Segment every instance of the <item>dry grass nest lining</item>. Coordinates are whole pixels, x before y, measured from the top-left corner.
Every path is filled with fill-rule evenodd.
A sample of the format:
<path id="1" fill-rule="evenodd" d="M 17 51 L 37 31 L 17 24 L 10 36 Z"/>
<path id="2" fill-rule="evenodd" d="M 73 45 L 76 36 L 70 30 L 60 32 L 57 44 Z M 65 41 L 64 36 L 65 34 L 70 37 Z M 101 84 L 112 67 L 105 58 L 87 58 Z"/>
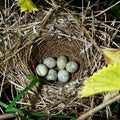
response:
<path id="1" fill-rule="evenodd" d="M 36 73 L 35 69 L 38 64 L 43 63 L 43 60 L 47 57 L 53 57 L 57 59 L 60 55 L 64 55 L 68 57 L 69 61 L 72 60 L 74 60 L 78 62 L 80 67 L 79 66 L 79 70 L 75 73 L 72 74 L 70 82 L 72 80 L 79 79 L 81 75 L 80 72 L 83 68 L 83 60 L 82 56 L 80 56 L 81 49 L 80 48 L 80 42 L 74 40 L 70 40 L 66 38 L 58 38 L 54 36 L 54 37 L 49 36 L 49 38 L 46 38 L 43 40 L 34 45 L 33 49 L 31 50 L 30 61 L 29 65 L 33 65 L 32 66 L 33 73 Z"/>
<path id="2" fill-rule="evenodd" d="M 27 51 L 29 51 L 30 56 L 27 61 L 28 62 L 28 66 L 27 66 L 31 72 L 32 73 L 36 76 L 37 76 L 35 69 L 38 64 L 43 62 L 44 58 L 48 57 L 49 56 L 56 58 L 60 55 L 64 55 L 68 57 L 70 61 L 71 60 L 74 60 L 78 62 L 80 66 L 80 68 L 77 72 L 72 74 L 69 82 L 64 84 L 64 83 L 57 82 L 44 85 L 42 89 L 42 92 L 39 93 L 40 94 L 42 93 L 42 98 L 47 106 L 50 106 L 55 104 L 58 103 L 58 105 L 64 101 L 68 100 L 68 97 L 70 100 L 70 96 L 73 95 L 77 95 L 76 92 L 77 92 L 77 88 L 80 84 L 80 81 L 78 80 L 82 79 L 83 73 L 84 63 L 86 62 L 83 62 L 83 56 L 80 54 L 82 45 L 80 41 L 78 41 L 71 39 L 71 40 L 64 37 L 59 38 L 57 35 L 51 36 L 50 34 L 48 35 L 46 37 L 46 35 L 40 40 L 36 43 L 27 49 L 26 50 L 24 53 Z M 20 57 L 21 59 L 24 55 L 22 53 Z M 55 105 L 55 109 L 60 109 L 60 107 L 57 108 Z M 66 102 L 62 105 L 65 107 Z M 21 62 L 25 62 L 24 58 Z M 39 102 L 42 100 L 38 99 L 36 100 L 40 101 Z M 23 82 L 19 84 L 25 84 Z M 39 88 L 39 84 L 37 87 Z M 26 55 L 24 56 L 29 56 L 27 55 L 25 54 Z M 48 33 L 43 33 L 46 34 Z M 19 62 L 18 64 L 20 64 Z M 58 102 L 59 100 L 59 104 Z M 53 107 L 52 109 L 54 109 Z M 67 102 L 68 104 L 68 101 Z"/>
<path id="3" fill-rule="evenodd" d="M 71 80 L 67 83 L 64 84 L 59 82 L 55 82 L 54 84 L 49 83 L 43 86 L 41 90 L 38 83 L 33 89 L 23 96 L 19 102 L 17 103 L 21 105 L 21 108 L 28 108 L 34 110 L 32 111 L 37 111 L 45 113 L 56 114 L 60 113 L 68 108 L 67 112 L 65 112 L 65 114 L 69 114 L 70 113 L 69 108 L 70 110 L 73 105 L 73 107 L 77 107 L 77 105 L 76 101 L 80 102 L 77 96 L 78 87 L 79 87 L 81 83 L 80 80 L 83 80 L 86 73 L 84 70 L 85 70 L 87 65 L 85 59 L 86 61 L 86 58 L 84 54 L 84 49 L 85 45 L 91 44 L 88 42 L 83 42 L 84 38 L 85 37 L 79 38 L 73 39 L 74 37 L 79 35 L 79 37 L 81 37 L 82 32 L 80 27 L 75 24 L 75 23 L 70 17 L 67 13 L 63 13 L 59 16 L 57 16 L 57 20 L 56 24 L 53 20 L 54 19 L 49 20 L 48 24 L 45 25 L 45 27 L 41 33 L 41 35 L 35 35 L 31 29 L 31 28 L 27 31 L 29 31 L 27 35 L 25 35 L 19 48 L 14 47 L 13 52 L 8 52 L 8 57 L 4 60 L 7 61 L 9 67 L 6 70 L 6 78 L 10 80 L 11 83 L 15 85 L 17 92 L 18 92 L 22 90 L 31 82 L 26 78 L 26 74 L 32 74 L 36 76 L 37 76 L 36 72 L 35 71 L 36 66 L 40 63 L 42 63 L 44 58 L 49 56 L 57 58 L 60 55 L 66 55 L 69 59 L 70 60 L 74 60 L 78 62 L 80 66 L 80 68 L 77 72 L 72 74 L 71 76 Z M 11 39 L 13 40 L 11 44 L 18 44 L 18 39 L 20 38 L 16 38 L 12 36 Z M 49 26 L 52 26 L 55 25 L 56 29 L 55 31 L 50 31 Z M 73 110 L 72 109 L 71 113 L 74 111 L 74 114 L 77 114 L 77 112 Z M 15 55 L 10 58 L 11 56 L 15 51 Z M 70 34 L 74 35 L 72 39 L 70 35 Z M 40 27 L 36 28 L 39 32 Z M 72 32 L 76 30 L 75 34 Z M 65 32 L 65 34 L 62 33 Z M 45 13 L 40 13 L 43 14 Z M 61 18 L 62 15 L 62 20 Z"/>
<path id="4" fill-rule="evenodd" d="M 1 64 L 0 71 L 4 73 L 5 71 L 5 78 L 11 82 L 11 84 L 15 86 L 17 92 L 22 90 L 31 82 L 26 78 L 26 74 L 31 74 L 36 75 L 35 70 L 36 65 L 42 62 L 44 58 L 48 56 L 57 57 L 62 54 L 67 56 L 71 60 L 76 60 L 80 64 L 80 68 L 78 72 L 72 75 L 72 79 L 68 83 L 64 84 L 58 83 L 48 84 L 44 85 L 40 92 L 39 84 L 35 86 L 32 90 L 27 93 L 21 98 L 17 104 L 20 104 L 20 108 L 26 108 L 34 111 L 38 111 L 42 113 L 59 114 L 59 113 L 68 114 L 68 115 L 73 114 L 77 116 L 82 112 L 90 109 L 91 103 L 92 100 L 88 98 L 84 100 L 78 99 L 77 94 L 78 89 L 81 85 L 81 81 L 90 75 L 105 64 L 101 62 L 103 56 L 98 52 L 95 49 L 87 39 L 79 25 L 75 23 L 75 21 L 66 12 L 62 12 L 57 15 L 53 15 L 52 17 L 49 17 L 46 23 L 42 29 L 41 26 L 42 22 L 35 23 L 35 20 L 38 21 L 43 19 L 47 12 L 41 12 L 33 16 L 28 14 L 23 17 L 20 23 L 20 25 L 16 30 L 16 23 L 11 27 L 14 27 L 8 31 L 17 33 L 18 28 L 22 31 L 26 31 L 28 34 L 24 35 L 22 40 L 15 36 L 8 33 L 7 37 L 5 39 L 8 43 L 7 45 L 3 43 L 7 50 L 5 57 L 3 57 L 4 64 Z M 109 46 L 111 35 L 104 32 L 103 27 L 107 28 L 102 23 L 98 22 L 94 21 L 87 21 L 86 19 L 86 26 L 90 26 L 88 30 L 92 32 L 92 30 L 96 31 L 95 38 L 100 40 L 101 44 L 105 46 Z M 33 26 L 35 26 L 37 31 L 41 30 L 41 34 L 37 35 L 33 32 Z M 94 22 L 95 26 L 93 27 L 98 27 L 98 23 L 100 30 L 92 29 L 93 22 Z M 50 27 L 54 26 L 55 30 L 51 31 Z M 110 33 L 116 29 L 111 29 Z M 28 23 L 26 26 L 25 21 L 25 19 Z M 33 20 L 34 16 L 36 18 Z M 79 17 L 81 18 L 81 14 Z"/>
<path id="5" fill-rule="evenodd" d="M 66 103 L 65 103 L 60 107 L 56 107 L 63 102 L 62 101 L 69 103 L 68 102 L 68 97 L 70 100 L 70 96 L 72 95 L 76 95 L 77 89 L 77 88 L 80 84 L 80 81 L 79 81 L 82 75 L 84 65 L 82 55 L 80 55 L 81 50 L 80 47 L 82 44 L 81 45 L 80 41 L 72 40 L 70 40 L 64 37 L 58 38 L 58 36 L 50 36 L 46 35 L 48 36 L 34 44 L 31 50 L 30 58 L 28 61 L 30 68 L 31 66 L 32 73 L 33 73 L 37 76 L 35 71 L 36 65 L 40 64 L 38 63 L 43 63 L 44 58 L 48 57 L 49 56 L 56 58 L 60 55 L 64 55 L 68 57 L 70 59 L 68 60 L 73 60 L 77 61 L 80 65 L 80 69 L 75 73 L 72 74 L 69 82 L 64 84 L 64 83 L 57 82 L 44 85 L 42 91 L 42 96 L 46 105 L 50 106 L 53 105 L 53 106 L 55 105 L 55 109 L 59 109 L 59 110 L 64 108 Z M 54 108 L 54 107 L 52 108 L 53 110 Z"/>
<path id="6" fill-rule="evenodd" d="M 72 75 L 72 78 L 69 83 L 63 84 L 59 83 L 49 84 L 44 85 L 42 89 L 40 91 L 39 84 L 35 86 L 32 90 L 27 93 L 19 100 L 18 104 L 20 104 L 20 108 L 26 108 L 31 110 L 34 111 L 53 114 L 57 114 L 61 113 L 66 114 L 73 114 L 77 115 L 81 114 L 79 112 L 89 108 L 83 106 L 86 101 L 82 102 L 83 105 L 79 106 L 77 106 L 81 103 L 80 100 L 77 96 L 77 91 L 81 84 L 81 80 L 84 80 L 84 77 L 86 77 L 89 70 L 87 68 L 91 67 L 95 64 L 90 60 L 92 60 L 90 56 L 89 61 L 90 59 L 89 64 L 87 58 L 84 51 L 84 48 L 90 48 L 91 44 L 92 43 L 87 42 L 85 36 L 82 37 L 83 32 L 82 34 L 81 28 L 69 17 L 67 13 L 63 13 L 57 16 L 58 21 L 60 21 L 55 24 L 56 23 L 52 20 L 57 18 L 49 19 L 49 20 L 48 24 L 44 25 L 47 26 L 43 29 L 42 34 L 36 37 L 32 37 L 34 36 L 33 32 L 31 28 L 26 30 L 30 31 L 26 34 L 20 46 L 20 48 L 14 46 L 13 49 L 14 52 L 9 51 L 8 56 L 5 60 L 15 53 L 13 57 L 8 60 L 7 61 L 7 67 L 5 71 L 6 77 L 15 87 L 17 91 L 18 92 L 22 90 L 31 82 L 26 78 L 26 74 L 32 74 L 36 75 L 35 70 L 35 68 L 37 64 L 42 62 L 44 58 L 48 56 L 55 57 L 55 58 L 59 56 L 60 55 L 65 55 L 71 60 L 75 60 L 80 64 L 80 68 L 78 72 Z M 18 38 L 12 36 L 11 39 L 10 44 L 18 44 Z M 51 33 L 51 32 L 48 28 L 49 25 L 54 25 L 54 23 L 57 30 Z M 98 59 L 98 55 L 96 51 L 96 55 L 93 59 Z M 1 65 L 3 69 L 1 70 L 4 71 L 5 66 Z M 77 108 L 81 109 L 78 112 L 76 108 Z M 62 31 L 66 33 L 62 35 Z M 89 107 L 90 103 L 88 102 L 87 102 Z M 61 20 L 61 15 L 62 17 L 62 23 Z M 39 26 L 37 29 L 40 30 Z M 15 52 L 18 51 L 17 53 Z M 91 51 L 92 54 L 94 55 Z"/>

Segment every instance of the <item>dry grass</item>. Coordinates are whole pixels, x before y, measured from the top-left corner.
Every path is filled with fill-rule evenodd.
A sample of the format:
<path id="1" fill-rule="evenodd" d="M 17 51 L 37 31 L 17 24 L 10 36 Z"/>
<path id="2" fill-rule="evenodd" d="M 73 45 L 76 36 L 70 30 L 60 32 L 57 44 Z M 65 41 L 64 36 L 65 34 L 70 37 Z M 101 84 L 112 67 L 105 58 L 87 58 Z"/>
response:
<path id="1" fill-rule="evenodd" d="M 67 3 L 65 7 L 60 4 L 56 6 L 52 3 L 53 7 L 45 9 L 34 14 L 27 13 L 20 13 L 17 6 L 15 0 L 11 5 L 7 4 L 7 7 L 1 10 L 0 11 L 0 32 L 1 30 L 0 37 L 0 72 L 3 76 L 0 84 L 1 88 L 1 93 L 4 92 L 4 88 L 8 86 L 9 84 L 14 87 L 17 93 L 25 88 L 29 83 L 29 81 L 26 77 L 27 74 L 32 74 L 36 76 L 35 69 L 36 65 L 41 62 L 45 57 L 50 56 L 56 57 L 62 54 L 66 55 L 69 59 L 73 59 L 80 63 L 80 70 L 76 74 L 72 75 L 70 82 L 63 84 L 57 82 L 53 83 L 49 83 L 43 86 L 41 90 L 39 87 L 39 84 L 23 96 L 17 103 L 20 108 L 34 111 L 42 113 L 46 113 L 54 115 L 62 114 L 67 115 L 79 116 L 85 113 L 89 110 L 103 102 L 104 95 L 97 96 L 93 96 L 88 98 L 80 99 L 78 97 L 77 92 L 85 78 L 91 75 L 99 69 L 105 65 L 102 54 L 96 47 L 94 43 L 100 47 L 120 47 L 120 44 L 115 41 L 120 39 L 119 30 L 120 26 L 120 22 L 114 19 L 109 22 L 109 16 L 106 12 L 108 10 L 100 11 L 93 11 L 91 7 L 99 5 L 97 3 L 92 6 L 87 5 L 83 12 L 78 13 L 74 11 L 75 15 L 82 20 L 82 25 L 84 24 L 89 37 L 84 30 L 80 25 L 78 21 L 69 14 L 70 10 L 68 8 Z M 100 120 L 110 115 L 110 111 L 105 110 L 105 109 L 94 115 L 99 116 Z M 13 87 L 11 91 L 12 98 L 14 98 Z M 88 119 L 93 119 L 92 117 Z"/>

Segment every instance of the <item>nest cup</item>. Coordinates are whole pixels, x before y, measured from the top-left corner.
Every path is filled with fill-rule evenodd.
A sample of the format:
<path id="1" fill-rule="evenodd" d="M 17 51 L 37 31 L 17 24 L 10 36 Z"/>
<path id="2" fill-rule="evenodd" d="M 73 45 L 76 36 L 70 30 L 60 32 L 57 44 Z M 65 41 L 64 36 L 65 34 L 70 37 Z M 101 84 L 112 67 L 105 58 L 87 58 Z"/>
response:
<path id="1" fill-rule="evenodd" d="M 36 72 L 36 66 L 41 63 L 43 63 L 43 60 L 47 57 L 53 57 L 56 59 L 61 55 L 65 55 L 69 60 L 74 60 L 79 64 L 79 68 L 77 72 L 71 74 L 70 82 L 63 83 L 57 82 L 44 84 L 42 87 L 40 82 L 38 83 L 25 93 L 16 103 L 16 107 L 20 109 L 34 111 L 32 112 L 43 113 L 50 115 L 70 115 L 78 117 L 83 114 L 86 115 L 86 112 L 94 107 L 99 105 L 103 100 L 105 94 L 97 96 L 94 96 L 82 99 L 78 98 L 78 92 L 82 86 L 81 85 L 86 78 L 92 75 L 101 68 L 107 64 L 104 61 L 102 53 L 96 50 L 94 44 L 96 42 L 98 46 L 109 47 L 107 48 L 119 47 L 119 43 L 115 40 L 119 40 L 119 21 L 115 20 L 113 26 L 113 19 L 111 22 L 108 11 L 104 11 L 104 14 L 93 12 L 93 8 L 100 8 L 99 11 L 103 10 L 103 7 L 99 7 L 100 4 L 90 4 L 81 11 L 81 6 L 76 8 L 68 4 L 70 3 L 65 4 L 61 1 L 57 1 L 58 7 L 55 4 L 51 7 L 43 8 L 39 11 L 31 14 L 27 12 L 20 14 L 15 0 L 12 6 L 6 5 L 5 9 L 0 9 L 3 17 L 3 22 L 1 22 L 0 47 L 0 75 L 2 80 L 1 85 L 1 97 L 8 101 L 2 101 L 9 104 L 16 96 L 18 94 L 26 88 L 32 82 L 25 76 L 30 74 L 39 77 Z M 96 119 L 102 117 L 101 119 L 109 118 L 108 113 L 109 111 L 111 118 L 111 113 L 110 109 L 106 109 L 106 118 L 105 115 L 105 108 L 91 118 Z M 51 117 L 47 118 L 41 117 L 40 120 L 52 119 Z M 1 113 L 5 113 L 1 106 Z M 79 8 L 80 12 L 75 11 Z M 28 115 L 24 117 L 33 117 Z M 95 41 L 91 41 L 92 37 Z M 55 118 L 53 119 L 57 120 L 60 118 Z M 10 99 L 8 93 L 10 93 Z M 54 3 L 54 1 L 51 2 Z M 5 89 L 8 88 L 8 90 Z"/>
<path id="2" fill-rule="evenodd" d="M 68 60 L 68 61 L 73 60 L 77 62 L 79 66 L 79 68 L 77 72 L 71 74 L 70 82 L 71 81 L 81 78 L 80 77 L 80 73 L 83 67 L 83 59 L 81 55 L 80 57 L 80 42 L 75 40 L 71 40 L 66 38 L 58 38 L 58 36 L 54 37 L 50 37 L 52 36 L 45 38 L 41 40 L 33 46 L 32 50 L 31 51 L 30 59 L 29 64 L 31 67 L 32 72 L 36 75 L 37 75 L 35 69 L 38 64 L 43 63 L 43 60 L 47 57 L 54 57 L 56 60 L 60 55 L 64 55 L 67 56 Z"/>
<path id="3" fill-rule="evenodd" d="M 17 93 L 18 93 L 24 89 L 24 88 L 30 84 L 30 80 L 25 76 L 29 74 L 32 75 L 37 76 L 39 77 L 36 72 L 36 66 L 41 63 L 43 63 L 43 60 L 47 57 L 54 57 L 56 60 L 60 55 L 64 55 L 67 56 L 68 60 L 72 60 L 76 61 L 79 65 L 79 68 L 77 72 L 71 74 L 71 78 L 70 78 L 69 82 L 65 83 L 55 82 L 51 84 L 47 83 L 41 87 L 41 83 L 36 84 L 32 89 L 22 96 L 20 100 L 19 99 L 20 104 L 20 108 L 22 109 L 26 108 L 36 112 L 45 113 L 52 114 L 50 115 L 60 114 L 62 109 L 63 109 L 63 113 L 68 114 L 74 110 L 69 110 L 75 106 L 76 108 L 76 101 L 79 101 L 78 97 L 71 105 L 71 107 L 66 107 L 66 104 L 70 103 L 73 99 L 75 97 L 78 95 L 77 92 L 81 84 L 81 80 L 85 74 L 84 70 L 86 69 L 85 55 L 81 53 L 85 45 L 84 42 L 81 42 L 81 31 L 80 27 L 76 26 L 76 25 L 71 19 L 67 19 L 68 15 L 66 13 L 65 22 L 61 23 L 55 23 L 54 20 L 49 21 L 49 23 L 44 26 L 44 30 L 42 30 L 40 25 L 36 26 L 38 31 L 41 30 L 39 36 L 37 35 L 36 37 L 31 28 L 27 35 L 23 36 L 23 40 L 19 50 L 18 47 L 12 47 L 15 49 L 7 55 L 9 59 L 5 61 L 3 65 L 2 63 L 0 69 L 3 72 L 7 62 L 6 77 L 15 87 Z M 50 23 L 54 23 L 57 27 L 56 31 L 52 31 L 52 35 L 51 32 L 47 27 Z M 63 30 L 67 31 L 68 29 L 72 32 L 66 35 L 68 36 L 64 36 L 60 34 Z M 18 44 L 19 39 L 14 39 L 13 40 L 14 36 L 11 41 L 11 45 L 14 45 L 14 43 L 17 43 L 19 47 L 19 42 Z M 71 36 L 78 36 L 79 33 L 80 39 L 75 39 Z M 74 32 L 74 30 L 79 30 L 78 32 Z M 72 24 L 75 24 L 73 28 Z M 15 54 L 13 55 L 13 51 L 14 51 Z M 56 19 L 59 19 L 59 15 L 58 18 Z M 60 27 L 63 26 L 63 28 Z M 61 15 L 60 18 L 61 20 Z"/>

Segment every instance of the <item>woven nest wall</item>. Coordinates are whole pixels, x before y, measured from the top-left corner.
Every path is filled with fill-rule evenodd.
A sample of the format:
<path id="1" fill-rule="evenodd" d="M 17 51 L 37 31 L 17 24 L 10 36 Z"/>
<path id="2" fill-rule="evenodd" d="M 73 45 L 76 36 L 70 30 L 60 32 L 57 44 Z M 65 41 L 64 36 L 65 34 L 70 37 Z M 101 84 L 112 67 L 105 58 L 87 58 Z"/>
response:
<path id="1" fill-rule="evenodd" d="M 53 57 L 57 59 L 60 55 L 66 55 L 70 62 L 70 60 L 75 60 L 79 65 L 79 70 L 75 73 L 72 74 L 70 82 L 72 80 L 81 79 L 79 78 L 83 75 L 80 74 L 82 69 L 83 69 L 84 64 L 83 60 L 82 55 L 80 55 L 81 50 L 80 46 L 83 45 L 78 41 L 74 40 L 70 40 L 66 38 L 59 38 L 56 36 L 53 37 L 49 36 L 48 37 L 43 40 L 42 40 L 34 45 L 34 46 L 31 50 L 30 61 L 29 65 L 32 65 L 31 68 L 33 71 L 33 73 L 36 73 L 35 69 L 38 64 L 43 63 L 43 60 L 47 57 Z"/>
<path id="2" fill-rule="evenodd" d="M 43 62 L 44 58 L 48 57 L 48 56 L 56 58 L 61 55 L 67 56 L 69 60 L 76 60 L 79 64 L 79 68 L 77 72 L 72 74 L 69 82 L 65 83 L 56 82 L 52 83 L 47 83 L 41 87 L 41 83 L 39 83 L 26 93 L 17 103 L 21 109 L 25 108 L 25 109 L 34 111 L 42 113 L 47 113 L 53 115 L 62 114 L 66 114 L 71 115 L 73 114 L 77 116 L 83 111 L 89 109 L 83 105 L 87 105 L 90 106 L 89 98 L 82 101 L 78 97 L 77 93 L 80 88 L 83 80 L 102 65 L 96 62 L 99 57 L 100 61 L 103 58 L 98 54 L 97 50 L 92 51 L 91 43 L 87 41 L 87 37 L 83 33 L 82 29 L 75 22 L 70 15 L 64 11 L 63 11 L 55 16 L 50 17 L 44 26 L 39 23 L 34 26 L 39 34 L 33 33 L 33 27 L 30 25 L 27 29 L 26 27 L 27 34 L 20 37 L 14 35 L 9 36 L 9 44 L 7 47 L 12 50 L 5 53 L 7 55 L 4 57 L 2 57 L 1 71 L 5 71 L 5 80 L 9 82 L 14 86 L 17 93 L 24 89 L 31 82 L 27 79 L 26 75 L 30 74 L 39 77 L 36 73 L 35 69 L 38 64 Z M 47 14 L 43 12 L 44 13 L 39 13 L 35 16 L 42 16 L 39 18 L 34 18 L 39 20 Z M 28 20 L 28 24 L 32 22 L 28 14 L 26 18 Z M 89 49 L 90 56 L 87 56 L 85 50 Z M 99 65 L 93 68 L 95 63 Z M 25 30 L 22 27 L 18 29 Z M 54 30 L 51 30 L 51 27 L 54 27 Z M 94 57 L 94 62 L 92 61 Z M 92 69 L 92 71 L 89 70 Z M 42 25 L 42 30 L 41 28 Z"/>
<path id="3" fill-rule="evenodd" d="M 7 30 L 1 28 L 4 34 L 5 34 L 4 41 L 0 41 L 0 42 L 5 49 L 1 50 L 0 63 L 0 72 L 3 76 L 3 80 L 12 85 L 15 89 L 18 94 L 22 90 L 31 82 L 27 79 L 26 75 L 30 74 L 39 77 L 36 73 L 35 69 L 38 64 L 43 62 L 44 58 L 49 57 L 47 56 L 56 58 L 61 55 L 67 56 L 69 60 L 76 60 L 79 64 L 79 68 L 77 72 L 72 74 L 69 82 L 63 84 L 59 82 L 49 83 L 49 82 L 41 87 L 40 83 L 35 86 L 30 90 L 16 103 L 21 109 L 25 109 L 35 111 L 42 113 L 46 113 L 54 115 L 58 114 L 62 114 L 78 116 L 83 113 L 93 108 L 93 103 L 96 107 L 102 100 L 104 96 L 99 97 L 95 97 L 82 99 L 78 98 L 77 92 L 81 87 L 82 83 L 87 77 L 91 75 L 100 68 L 105 65 L 102 54 L 98 52 L 84 32 L 80 25 L 72 18 L 68 12 L 55 9 L 50 9 L 50 10 L 39 12 L 34 15 L 27 13 L 19 19 L 19 15 L 15 13 L 10 16 L 12 11 L 8 11 L 6 15 L 10 18 L 10 21 L 6 21 L 5 25 L 6 24 L 9 26 Z M 90 34 L 97 42 L 99 44 L 106 47 L 110 47 L 110 41 L 112 38 L 112 34 L 117 29 L 110 27 L 106 33 L 106 25 L 99 21 L 95 20 L 90 16 L 84 22 L 85 26 Z M 78 18 L 82 19 L 82 14 L 77 14 Z M 3 27 L 7 27 L 3 24 L 2 25 Z M 17 18 L 18 22 L 15 22 Z M 14 99 L 13 92 L 12 94 Z"/>
<path id="4" fill-rule="evenodd" d="M 77 89 L 81 83 L 80 82 L 80 78 L 81 80 L 83 75 L 83 71 L 85 68 L 85 64 L 83 56 L 80 54 L 81 50 L 81 46 L 84 45 L 79 41 L 78 41 L 71 39 L 71 40 L 67 38 L 63 37 L 60 37 L 60 39 L 57 35 L 51 36 L 50 34 L 46 36 L 33 45 L 30 53 L 30 58 L 28 61 L 28 65 L 33 74 L 37 76 L 35 69 L 36 67 L 39 63 L 43 63 L 43 60 L 47 57 L 52 57 L 56 58 L 61 55 L 63 55 L 67 56 L 69 60 L 74 60 L 78 62 L 79 64 L 79 70 L 75 73 L 71 74 L 71 78 L 68 83 L 63 83 L 57 82 L 57 81 L 53 83 L 49 83 L 43 86 L 42 91 L 40 94 L 42 93 L 42 98 L 47 106 L 50 113 L 51 112 L 53 114 L 57 114 L 61 111 L 58 110 L 64 109 L 67 103 L 69 102 L 68 99 L 71 99 L 72 96 L 77 96 Z M 39 101 L 39 105 L 41 100 L 38 99 L 37 102 Z M 42 112 L 43 110 L 39 109 L 38 111 L 40 111 Z M 37 85 L 39 91 L 39 84 L 38 86 Z"/>
<path id="5" fill-rule="evenodd" d="M 90 67 L 87 63 L 86 56 L 84 52 L 84 48 L 90 44 L 90 43 L 85 40 L 88 39 L 84 36 L 82 37 L 83 33 L 81 29 L 68 14 L 63 11 L 57 15 L 55 16 L 57 17 L 49 17 L 48 21 L 47 22 L 44 26 L 45 27 L 41 29 L 41 22 L 36 25 L 35 25 L 37 32 L 41 32 L 39 34 L 33 33 L 33 28 L 31 25 L 26 29 L 27 33 L 27 34 L 19 37 L 14 35 L 9 36 L 10 40 L 10 45 L 8 45 L 8 50 L 12 45 L 12 50 L 7 52 L 5 57 L 2 57 L 1 71 L 5 71 L 5 80 L 9 82 L 14 86 L 17 93 L 18 93 L 26 87 L 30 82 L 31 81 L 27 79 L 26 75 L 30 74 L 31 75 L 35 75 L 33 76 L 39 77 L 36 73 L 35 69 L 38 64 L 43 62 L 44 58 L 49 57 L 47 56 L 56 58 L 61 55 L 63 55 L 67 56 L 69 60 L 75 60 L 79 64 L 79 68 L 77 72 L 72 74 L 71 75 L 71 79 L 66 83 L 62 83 L 58 82 L 50 83 L 49 82 L 41 87 L 41 83 L 39 83 L 30 90 L 25 95 L 21 97 L 17 104 L 19 105 L 21 109 L 25 108 L 28 110 L 36 111 L 42 113 L 47 113 L 52 115 L 56 115 L 61 113 L 66 114 L 80 114 L 75 111 L 77 107 L 77 105 L 80 101 L 77 94 L 78 90 L 82 83 L 81 81 L 85 79 L 84 78 L 87 74 L 88 72 L 87 67 Z M 42 17 L 46 15 L 43 11 L 43 13 L 39 12 L 37 16 L 42 16 L 39 18 L 35 18 L 40 20 L 41 18 Z M 31 18 L 30 20 L 29 15 L 26 15 L 28 16 L 24 18 L 28 20 L 28 23 L 31 23 Z M 80 107 L 80 109 L 84 110 L 84 105 Z M 54 27 L 54 30 L 51 31 L 51 27 Z M 24 27 L 19 29 L 23 29 L 24 31 Z M 57 19 L 56 21 L 54 20 Z M 76 37 L 79 36 L 78 38 Z M 86 72 L 84 71 L 87 70 Z M 70 109 L 73 108 L 72 110 Z"/>

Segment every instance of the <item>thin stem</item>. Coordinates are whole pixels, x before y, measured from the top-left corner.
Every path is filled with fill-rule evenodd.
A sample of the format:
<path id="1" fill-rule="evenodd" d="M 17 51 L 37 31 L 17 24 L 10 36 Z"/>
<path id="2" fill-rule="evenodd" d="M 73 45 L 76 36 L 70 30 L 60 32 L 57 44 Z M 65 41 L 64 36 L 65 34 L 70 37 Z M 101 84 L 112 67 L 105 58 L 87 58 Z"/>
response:
<path id="1" fill-rule="evenodd" d="M 78 120 L 84 120 L 97 112 L 109 105 L 115 102 L 116 101 L 120 100 L 120 94 L 117 95 L 117 96 L 105 102 L 104 102 L 98 106 L 90 110 L 86 113 L 82 115 L 79 115 L 81 116 L 76 119 Z"/>

